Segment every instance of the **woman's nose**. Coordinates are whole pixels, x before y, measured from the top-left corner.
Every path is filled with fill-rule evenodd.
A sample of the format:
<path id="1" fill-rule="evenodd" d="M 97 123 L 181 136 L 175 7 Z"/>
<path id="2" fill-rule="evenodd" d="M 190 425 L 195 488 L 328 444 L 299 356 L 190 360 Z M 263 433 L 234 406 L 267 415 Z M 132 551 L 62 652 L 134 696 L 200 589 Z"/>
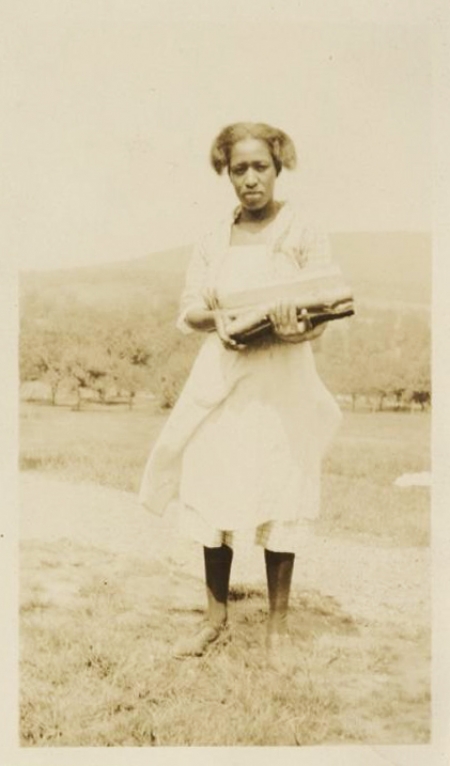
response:
<path id="1" fill-rule="evenodd" d="M 257 182 L 257 178 L 255 173 L 253 169 L 249 168 L 247 172 L 245 178 L 245 183 L 246 187 L 253 187 L 255 186 Z"/>

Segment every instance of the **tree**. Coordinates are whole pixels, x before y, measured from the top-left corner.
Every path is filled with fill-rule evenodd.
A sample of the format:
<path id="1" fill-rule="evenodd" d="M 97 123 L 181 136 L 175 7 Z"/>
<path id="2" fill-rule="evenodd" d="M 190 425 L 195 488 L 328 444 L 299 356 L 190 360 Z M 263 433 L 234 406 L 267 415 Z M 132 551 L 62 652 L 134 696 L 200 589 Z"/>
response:
<path id="1" fill-rule="evenodd" d="M 394 400 L 397 408 L 404 402 L 411 401 L 412 392 L 416 390 L 415 401 L 430 402 L 430 330 L 427 316 L 417 312 L 374 311 L 363 307 L 355 317 L 339 324 L 339 333 L 332 324 L 323 337 L 322 351 L 317 358 L 319 369 L 330 388 L 336 392 L 351 396 L 353 409 L 359 396 L 377 403 L 378 409 L 383 409 L 388 398 Z"/>
<path id="2" fill-rule="evenodd" d="M 19 353 L 20 375 L 20 380 L 39 380 L 47 384 L 50 388 L 52 405 L 55 405 L 59 385 L 64 376 L 62 361 L 63 342 L 61 337 L 57 331 L 45 329 L 41 331 L 32 325 L 26 324 L 21 333 Z"/>
<path id="3" fill-rule="evenodd" d="M 65 350 L 63 361 L 64 374 L 77 396 L 76 409 L 80 410 L 82 402 L 81 391 L 96 391 L 100 400 L 104 403 L 108 389 L 114 381 L 111 360 L 102 348 L 92 343 L 88 345 L 74 344 Z"/>
<path id="4" fill-rule="evenodd" d="M 111 372 L 114 382 L 119 392 L 125 392 L 128 398 L 129 409 L 132 409 L 136 394 L 144 387 L 146 379 L 146 371 L 144 365 L 132 364 L 126 359 L 115 359 L 112 363 Z"/>

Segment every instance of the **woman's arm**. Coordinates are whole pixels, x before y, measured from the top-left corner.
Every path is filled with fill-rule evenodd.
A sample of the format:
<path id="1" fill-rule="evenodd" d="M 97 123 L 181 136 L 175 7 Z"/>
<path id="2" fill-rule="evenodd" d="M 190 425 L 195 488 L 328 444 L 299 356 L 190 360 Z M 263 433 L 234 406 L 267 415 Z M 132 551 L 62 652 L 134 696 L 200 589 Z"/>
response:
<path id="1" fill-rule="evenodd" d="M 211 309 L 199 307 L 193 307 L 186 310 L 184 314 L 184 322 L 193 330 L 209 332 L 216 329 L 216 323 L 214 313 Z"/>
<path id="2" fill-rule="evenodd" d="M 216 331 L 224 345 L 228 348 L 238 349 L 242 347 L 235 341 L 230 338 L 227 328 L 230 318 L 228 312 L 221 311 L 215 292 L 208 287 L 208 276 L 210 261 L 208 241 L 208 236 L 199 242 L 195 247 L 187 269 L 184 289 L 182 293 L 177 323 L 177 327 L 186 334 L 196 331 L 207 332 Z"/>
<path id="3" fill-rule="evenodd" d="M 219 303 L 217 297 L 214 293 L 210 292 L 205 295 L 205 302 L 208 308 L 195 307 L 188 309 L 184 316 L 184 320 L 190 328 L 200 331 L 216 331 L 220 339 L 225 347 L 234 350 L 239 350 L 245 348 L 231 337 L 228 328 L 232 318 L 229 313 L 220 309 Z"/>
<path id="4" fill-rule="evenodd" d="M 210 319 L 205 315 L 209 312 L 203 293 L 207 279 L 208 265 L 208 255 L 204 239 L 195 246 L 187 268 L 184 287 L 181 297 L 178 317 L 177 322 L 177 326 L 180 331 L 186 334 L 190 333 L 195 330 L 210 329 L 214 327 L 209 327 Z"/>

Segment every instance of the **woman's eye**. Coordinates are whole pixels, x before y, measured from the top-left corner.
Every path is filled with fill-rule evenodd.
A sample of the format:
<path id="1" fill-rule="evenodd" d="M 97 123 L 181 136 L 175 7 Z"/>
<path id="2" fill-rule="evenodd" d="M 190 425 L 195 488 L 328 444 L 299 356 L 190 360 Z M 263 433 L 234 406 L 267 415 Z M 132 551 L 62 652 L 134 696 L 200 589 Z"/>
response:
<path id="1" fill-rule="evenodd" d="M 238 166 L 231 169 L 232 174 L 236 176 L 244 176 L 248 169 L 248 166 L 242 165 L 244 166 Z M 259 163 L 251 166 L 255 172 L 260 173 L 266 172 L 269 167 L 269 164 L 261 164 Z"/>

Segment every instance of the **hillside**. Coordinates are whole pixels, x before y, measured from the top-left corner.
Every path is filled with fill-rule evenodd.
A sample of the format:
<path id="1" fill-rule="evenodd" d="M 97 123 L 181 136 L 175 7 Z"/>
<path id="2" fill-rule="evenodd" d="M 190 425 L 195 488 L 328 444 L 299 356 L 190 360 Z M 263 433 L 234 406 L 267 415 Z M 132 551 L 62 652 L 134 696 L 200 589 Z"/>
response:
<path id="1" fill-rule="evenodd" d="M 340 232 L 331 235 L 333 254 L 352 286 L 358 302 L 387 305 L 428 306 L 431 300 L 431 235 L 419 232 L 382 232 L 378 233 Z M 169 299 L 176 300 L 183 284 L 183 277 L 192 248 L 187 246 L 150 254 L 146 257 L 102 266 L 55 270 L 47 272 L 26 272 L 22 274 L 21 285 L 26 294 L 38 294 L 40 299 L 61 303 L 70 298 L 86 305 L 95 305 L 99 307 L 124 306 L 131 300 L 142 297 L 149 300 L 153 306 Z"/>
<path id="2" fill-rule="evenodd" d="M 333 233 L 331 237 L 334 256 L 341 266 L 353 286 L 356 297 L 363 301 L 386 303 L 391 302 L 428 306 L 431 301 L 431 286 L 432 246 L 430 234 L 418 232 L 380 232 L 378 233 Z"/>

